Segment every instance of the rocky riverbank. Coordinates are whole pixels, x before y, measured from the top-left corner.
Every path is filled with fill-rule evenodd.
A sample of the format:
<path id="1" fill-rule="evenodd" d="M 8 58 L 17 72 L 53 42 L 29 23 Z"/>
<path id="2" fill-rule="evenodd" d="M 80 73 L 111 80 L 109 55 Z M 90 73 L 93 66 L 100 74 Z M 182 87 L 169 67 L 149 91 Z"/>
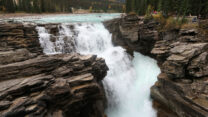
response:
<path id="1" fill-rule="evenodd" d="M 200 28 L 182 29 L 178 29 L 166 31 L 158 31 L 157 28 L 160 24 L 153 20 L 144 20 L 144 18 L 135 15 L 131 15 L 126 17 L 113 20 L 105 22 L 105 25 L 113 35 L 112 34 L 114 45 L 120 45 L 127 49 L 129 53 L 133 54 L 133 51 L 138 51 L 145 55 L 151 56 L 157 60 L 162 72 L 158 77 L 158 80 L 155 84 L 151 89 L 151 95 L 154 100 L 158 110 L 158 116 L 165 117 L 172 117 L 176 116 L 181 117 L 206 117 L 208 114 L 208 90 L 207 85 L 208 77 L 208 39 L 206 35 Z M 203 23 L 203 30 L 207 29 L 207 23 Z"/>
<path id="2" fill-rule="evenodd" d="M 104 91 L 103 86 L 101 82 L 107 73 L 108 68 L 105 63 L 105 60 L 94 55 L 90 55 L 84 56 L 77 54 L 44 55 L 39 43 L 37 32 L 34 25 L 12 24 L 3 23 L 0 27 L 0 117 L 21 117 L 25 116 L 36 117 L 104 117 L 104 109 L 106 97 Z"/>

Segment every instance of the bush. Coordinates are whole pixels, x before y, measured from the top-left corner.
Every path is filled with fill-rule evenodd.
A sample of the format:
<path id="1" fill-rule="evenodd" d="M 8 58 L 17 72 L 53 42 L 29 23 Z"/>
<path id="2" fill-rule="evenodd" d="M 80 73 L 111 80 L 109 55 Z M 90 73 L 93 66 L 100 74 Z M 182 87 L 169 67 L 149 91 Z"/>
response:
<path id="1" fill-rule="evenodd" d="M 159 12 L 159 13 L 153 15 L 153 19 L 160 23 L 160 25 L 165 25 L 166 24 L 166 20 L 162 14 L 162 13 Z"/>
<path id="2" fill-rule="evenodd" d="M 146 11 L 145 17 L 144 17 L 146 20 L 151 19 L 153 18 L 152 14 L 153 10 L 153 7 L 150 5 L 149 5 Z"/>
<path id="3" fill-rule="evenodd" d="M 166 18 L 161 14 L 163 13 L 157 13 L 159 14 L 154 14 L 153 17 L 153 19 L 157 21 L 158 23 L 159 21 L 160 26 L 158 27 L 160 31 L 171 30 L 180 29 L 183 25 L 187 24 L 188 20 L 187 19 L 183 17 L 184 18 L 178 18 L 170 16 Z"/>
<path id="4" fill-rule="evenodd" d="M 166 21 L 166 23 L 164 27 L 165 29 L 169 30 L 180 29 L 182 22 L 181 24 L 181 20 L 171 17 L 168 17 Z"/>
<path id="5" fill-rule="evenodd" d="M 136 15 L 138 14 L 133 11 L 132 11 L 127 14 L 129 15 Z"/>

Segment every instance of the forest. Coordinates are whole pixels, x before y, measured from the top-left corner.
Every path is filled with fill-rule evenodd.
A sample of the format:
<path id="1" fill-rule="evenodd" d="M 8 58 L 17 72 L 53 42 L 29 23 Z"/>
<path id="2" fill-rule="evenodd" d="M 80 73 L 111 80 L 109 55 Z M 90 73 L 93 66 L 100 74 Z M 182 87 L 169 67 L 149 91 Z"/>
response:
<path id="1" fill-rule="evenodd" d="M 148 6 L 151 6 L 153 10 L 158 11 L 160 11 L 164 13 L 162 14 L 169 15 L 181 15 L 179 16 L 186 15 L 193 15 L 198 16 L 207 17 L 208 9 L 208 0 L 126 0 L 126 11 L 127 13 L 132 12 L 134 12 L 140 15 L 145 15 L 146 12 L 148 8 Z"/>
<path id="2" fill-rule="evenodd" d="M 116 12 L 122 12 L 124 8 L 124 2 L 121 0 L 0 0 L 0 11 L 3 12 L 8 12 L 12 13 L 17 12 L 38 13 L 42 13 L 49 12 L 47 13 L 58 12 L 72 12 L 72 8 L 81 9 L 89 9 L 95 12 L 101 11 L 106 12 L 110 10 Z"/>

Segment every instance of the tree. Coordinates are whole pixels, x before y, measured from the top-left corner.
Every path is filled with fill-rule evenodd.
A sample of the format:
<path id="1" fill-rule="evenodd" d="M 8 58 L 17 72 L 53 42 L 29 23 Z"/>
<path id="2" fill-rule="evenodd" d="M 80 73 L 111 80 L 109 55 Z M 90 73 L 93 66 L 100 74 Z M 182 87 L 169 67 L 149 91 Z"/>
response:
<path id="1" fill-rule="evenodd" d="M 126 12 L 128 13 L 132 11 L 131 0 L 126 0 Z"/>

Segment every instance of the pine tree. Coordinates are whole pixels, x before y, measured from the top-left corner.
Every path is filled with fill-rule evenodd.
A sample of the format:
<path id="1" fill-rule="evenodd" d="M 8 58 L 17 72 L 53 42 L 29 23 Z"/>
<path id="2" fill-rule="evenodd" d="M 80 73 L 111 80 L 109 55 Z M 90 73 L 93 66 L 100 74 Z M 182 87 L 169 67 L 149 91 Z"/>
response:
<path id="1" fill-rule="evenodd" d="M 41 0 L 40 3 L 41 8 L 40 6 L 41 9 L 41 13 L 47 11 L 45 9 L 45 5 L 44 0 Z"/>
<path id="2" fill-rule="evenodd" d="M 131 4 L 131 0 L 126 0 L 126 12 L 128 13 L 132 11 L 132 9 L 131 6 L 132 8 Z"/>

